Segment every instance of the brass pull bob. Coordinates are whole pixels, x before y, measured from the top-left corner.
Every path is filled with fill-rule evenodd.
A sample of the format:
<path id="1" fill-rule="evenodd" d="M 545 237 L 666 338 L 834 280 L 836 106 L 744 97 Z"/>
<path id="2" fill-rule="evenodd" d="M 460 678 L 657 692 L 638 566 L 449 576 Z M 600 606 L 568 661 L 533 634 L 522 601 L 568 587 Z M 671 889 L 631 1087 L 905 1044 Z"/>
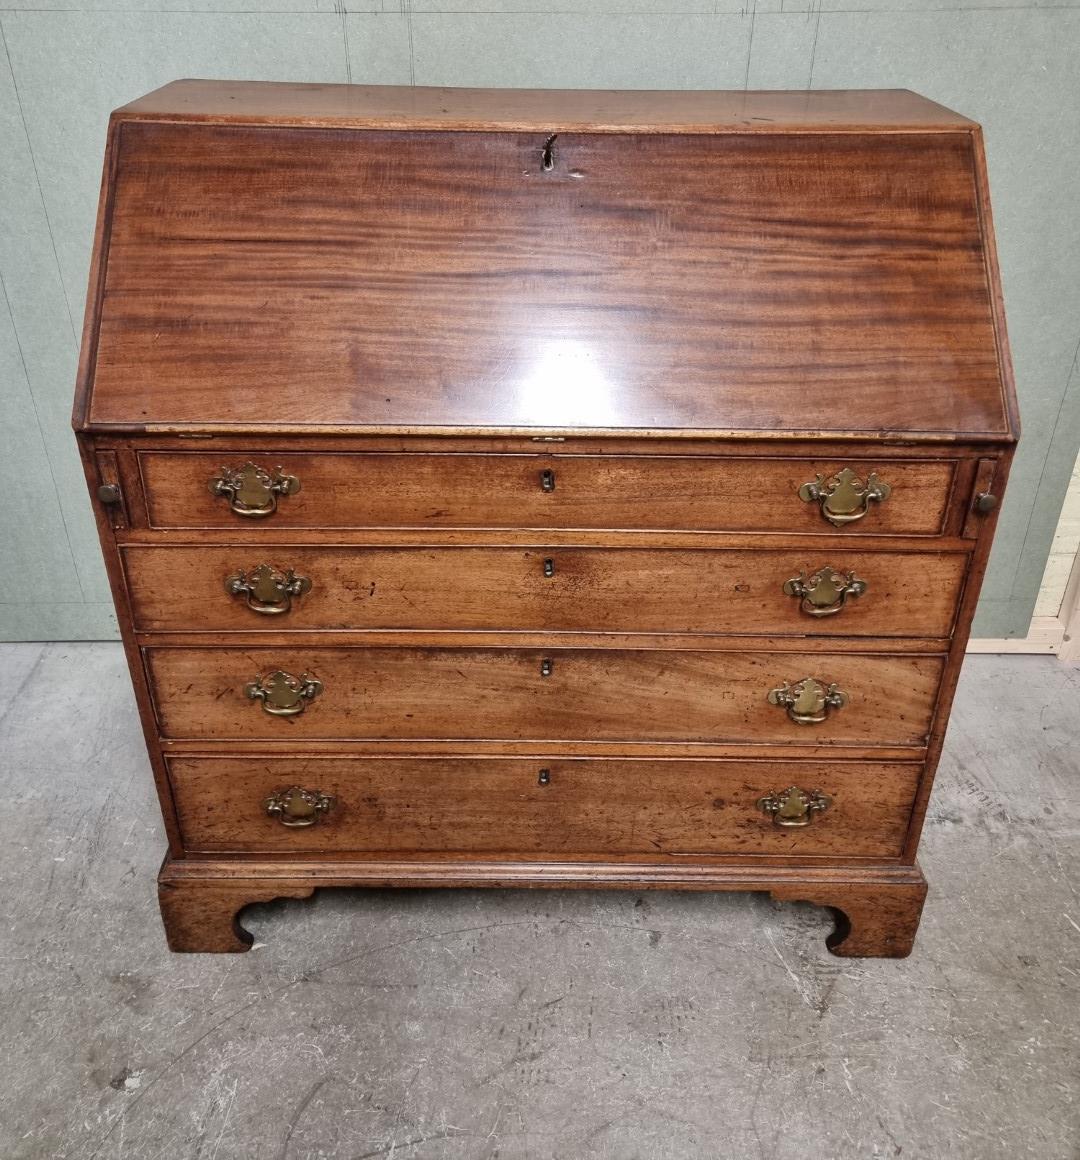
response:
<path id="1" fill-rule="evenodd" d="M 988 492 L 981 492 L 975 498 L 974 505 L 974 510 L 981 514 L 988 514 L 996 510 L 1000 502 L 997 496 Z"/>
<path id="2" fill-rule="evenodd" d="M 244 693 L 250 700 L 259 700 L 264 711 L 274 716 L 287 717 L 298 715 L 303 712 L 309 702 L 321 693 L 323 687 L 320 681 L 306 674 L 296 677 L 281 670 L 277 670 L 244 686 Z"/>
<path id="3" fill-rule="evenodd" d="M 269 816 L 277 819 L 283 825 L 290 828 L 302 828 L 314 825 L 329 811 L 334 802 L 333 798 L 317 790 L 309 790 L 294 785 L 267 798 L 264 804 L 265 811 Z"/>
<path id="4" fill-rule="evenodd" d="M 819 618 L 837 614 L 842 610 L 848 597 L 859 597 L 867 590 L 868 584 L 857 577 L 854 572 L 840 573 L 829 567 L 824 567 L 809 576 L 803 571 L 783 584 L 783 593 L 800 599 L 800 610 L 807 615 Z"/>
<path id="5" fill-rule="evenodd" d="M 279 466 L 271 473 L 249 461 L 239 468 L 222 467 L 219 475 L 211 478 L 208 483 L 211 493 L 228 499 L 232 511 L 241 517 L 260 518 L 272 515 L 277 509 L 278 497 L 297 494 L 301 488 L 299 479 L 294 475 L 285 474 Z"/>
<path id="6" fill-rule="evenodd" d="M 839 708 L 847 703 L 848 695 L 835 684 L 825 685 L 810 676 L 794 683 L 786 683 L 770 691 L 767 698 L 770 704 L 785 708 L 791 721 L 801 725 L 819 724 L 826 720 L 830 709 Z"/>
<path id="7" fill-rule="evenodd" d="M 805 791 L 796 786 L 792 786 L 782 791 L 765 795 L 755 803 L 758 809 L 771 816 L 775 825 L 786 828 L 805 827 L 811 823 L 815 814 L 827 810 L 832 803 L 832 798 L 818 791 Z"/>
<path id="8" fill-rule="evenodd" d="M 802 485 L 797 493 L 804 502 L 819 502 L 824 519 L 834 525 L 841 527 L 862 519 L 867 513 L 871 504 L 883 502 L 891 493 L 891 486 L 883 481 L 874 473 L 869 474 L 865 483 L 852 471 L 846 467 L 829 479 L 819 472 L 814 481 Z"/>
<path id="9" fill-rule="evenodd" d="M 295 573 L 291 568 L 281 572 L 267 564 L 260 564 L 249 573 L 239 571 L 226 578 L 224 582 L 225 591 L 232 596 L 243 597 L 248 608 L 257 613 L 268 615 L 276 615 L 290 611 L 292 599 L 310 591 L 312 585 L 309 578 Z"/>

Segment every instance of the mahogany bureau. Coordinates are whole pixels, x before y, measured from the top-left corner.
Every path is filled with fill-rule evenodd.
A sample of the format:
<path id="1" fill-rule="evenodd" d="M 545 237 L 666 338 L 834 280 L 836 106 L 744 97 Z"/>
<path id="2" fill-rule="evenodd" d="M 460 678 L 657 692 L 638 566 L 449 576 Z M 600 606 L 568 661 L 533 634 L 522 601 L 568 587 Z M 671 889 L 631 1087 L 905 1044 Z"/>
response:
<path id="1" fill-rule="evenodd" d="M 978 125 L 909 92 L 522 92 L 178 81 L 114 113 L 109 136 L 74 418 L 169 838 L 159 898 L 174 951 L 244 951 L 251 940 L 236 922 L 244 904 L 336 886 L 507 886 L 760 891 L 834 908 L 837 954 L 903 956 L 912 948 L 926 887 L 915 860 L 920 831 L 1018 428 Z"/>

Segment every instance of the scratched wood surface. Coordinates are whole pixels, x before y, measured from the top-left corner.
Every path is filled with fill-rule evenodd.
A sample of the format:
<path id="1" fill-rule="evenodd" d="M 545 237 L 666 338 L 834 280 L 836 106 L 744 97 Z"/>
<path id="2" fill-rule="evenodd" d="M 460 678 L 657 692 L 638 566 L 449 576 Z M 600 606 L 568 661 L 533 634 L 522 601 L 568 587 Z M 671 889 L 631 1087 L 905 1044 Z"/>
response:
<path id="1" fill-rule="evenodd" d="M 130 547 L 123 554 L 136 628 L 142 631 L 258 631 L 399 629 L 659 633 L 755 633 L 766 635 L 948 637 L 967 566 L 967 553 L 941 553 L 791 550 L 707 551 L 564 548 L 323 548 L 275 543 L 272 547 Z M 224 581 L 266 562 L 311 580 L 310 591 L 291 600 L 287 612 L 254 612 L 245 598 L 227 594 Z M 840 611 L 821 618 L 803 612 L 801 599 L 784 593 L 784 582 L 827 565 L 842 573 L 853 573 L 868 586 L 862 597 L 848 597 Z"/>
<path id="2" fill-rule="evenodd" d="M 300 738 L 498 739 L 747 742 L 759 744 L 925 745 L 943 665 L 943 657 L 730 653 L 552 649 L 305 648 L 301 644 L 279 648 L 148 648 L 146 654 L 162 735 L 171 738 L 294 740 Z M 772 688 L 810 676 L 841 686 L 851 701 L 818 725 L 800 726 L 765 698 Z M 279 669 L 298 677 L 305 672 L 323 682 L 323 691 L 297 717 L 274 717 L 245 697 L 244 686 Z M 545 658 L 551 661 L 551 676 L 541 673 Z"/>
<path id="3" fill-rule="evenodd" d="M 817 858 L 831 856 L 896 858 L 902 850 L 921 767 L 906 763 L 663 761 L 633 759 L 568 761 L 562 758 L 346 759 L 255 755 L 244 758 L 171 758 L 169 768 L 185 843 L 191 852 L 295 855 L 306 852 L 458 853 L 549 856 L 614 853 L 735 854 Z M 785 790 L 790 784 L 830 794 L 833 803 L 806 828 L 780 828 L 755 805 L 761 796 Z M 295 784 L 330 795 L 335 801 L 326 815 L 314 826 L 290 830 L 264 811 L 266 798 Z"/>
<path id="4" fill-rule="evenodd" d="M 247 528 L 252 521 L 231 512 L 227 501 L 211 494 L 207 484 L 225 467 L 238 468 L 250 460 L 271 473 L 278 467 L 300 479 L 300 492 L 281 499 L 273 516 L 260 521 L 263 531 L 280 527 L 591 528 L 790 531 L 828 533 L 837 529 L 822 517 L 820 506 L 800 500 L 799 487 L 821 475 L 828 479 L 847 466 L 864 482 L 874 472 L 893 489 L 886 503 L 873 504 L 867 517 L 844 529 L 846 535 L 901 534 L 930 535 L 941 532 L 956 468 L 956 460 L 911 461 L 889 456 L 826 458 L 611 455 L 330 454 L 306 449 L 285 453 L 270 446 L 262 451 L 173 454 L 148 450 L 138 457 L 151 526 L 163 528 Z M 551 470 L 553 491 L 543 490 L 542 471 Z"/>

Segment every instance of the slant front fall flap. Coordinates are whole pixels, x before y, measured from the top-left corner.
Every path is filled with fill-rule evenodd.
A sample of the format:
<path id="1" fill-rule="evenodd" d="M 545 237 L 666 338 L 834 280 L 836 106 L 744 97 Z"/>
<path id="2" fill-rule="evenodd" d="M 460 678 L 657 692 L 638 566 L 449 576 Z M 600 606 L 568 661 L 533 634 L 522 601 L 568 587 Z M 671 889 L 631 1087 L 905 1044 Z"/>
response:
<path id="1" fill-rule="evenodd" d="M 118 115 L 114 125 L 114 182 L 101 245 L 103 291 L 86 372 L 90 424 L 305 428 L 330 424 L 369 429 L 638 430 L 797 433 L 895 432 L 926 436 L 1009 438 L 978 179 L 979 143 L 971 124 L 923 101 L 924 130 L 835 127 L 826 93 L 817 126 L 810 93 L 800 127 L 789 133 L 748 131 L 746 124 L 676 134 L 664 121 L 629 132 L 535 131 L 411 131 L 289 124 L 199 123 Z"/>

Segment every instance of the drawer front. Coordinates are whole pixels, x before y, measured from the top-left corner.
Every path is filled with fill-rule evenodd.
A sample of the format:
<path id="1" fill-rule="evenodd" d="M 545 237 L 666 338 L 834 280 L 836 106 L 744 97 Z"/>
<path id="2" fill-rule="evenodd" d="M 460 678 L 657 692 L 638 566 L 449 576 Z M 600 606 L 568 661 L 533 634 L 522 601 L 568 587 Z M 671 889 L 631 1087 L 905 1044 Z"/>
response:
<path id="1" fill-rule="evenodd" d="M 220 853 L 378 852 L 392 854 L 455 853 L 536 857 L 601 854 L 766 855 L 896 857 L 901 852 L 922 767 L 909 763 L 848 763 L 532 758 L 259 758 L 170 758 L 169 769 L 185 847 L 191 852 Z M 810 794 L 818 790 L 832 800 L 803 827 L 782 827 L 758 807 L 758 799 L 787 790 L 793 783 Z M 331 799 L 326 813 L 291 819 L 314 824 L 287 825 L 265 808 L 270 800 L 286 806 L 293 787 Z"/>
<path id="2" fill-rule="evenodd" d="M 404 629 L 852 635 L 944 637 L 949 635 L 966 568 L 966 554 L 709 550 L 454 548 L 316 548 L 276 544 L 266 551 L 255 547 L 128 547 L 123 552 L 136 626 L 143 631 L 252 631 L 276 629 Z"/>
<path id="3" fill-rule="evenodd" d="M 942 531 L 955 469 L 955 461 L 818 461 L 807 459 L 640 456 L 329 453 L 290 453 L 271 450 L 263 452 L 172 453 L 143 451 L 139 457 L 150 525 L 159 528 L 221 528 L 259 526 L 283 528 L 549 528 L 836 532 L 839 526 L 855 534 L 935 535 Z M 820 478 L 826 491 L 845 467 L 855 479 L 833 502 L 842 507 L 844 494 L 857 515 L 863 504 L 854 496 L 873 474 L 890 489 L 884 500 L 865 499 L 866 516 L 836 525 L 823 516 L 821 501 L 800 499 L 800 489 Z M 264 475 L 242 472 L 251 461 Z"/>
<path id="4" fill-rule="evenodd" d="M 147 648 L 145 652 L 162 735 L 175 739 L 380 739 L 647 741 L 924 746 L 944 661 L 937 656 L 618 650 L 339 648 Z M 843 708 L 822 708 L 820 724 L 796 724 L 785 705 L 769 703 L 769 692 L 809 678 L 838 687 L 848 698 Z"/>

